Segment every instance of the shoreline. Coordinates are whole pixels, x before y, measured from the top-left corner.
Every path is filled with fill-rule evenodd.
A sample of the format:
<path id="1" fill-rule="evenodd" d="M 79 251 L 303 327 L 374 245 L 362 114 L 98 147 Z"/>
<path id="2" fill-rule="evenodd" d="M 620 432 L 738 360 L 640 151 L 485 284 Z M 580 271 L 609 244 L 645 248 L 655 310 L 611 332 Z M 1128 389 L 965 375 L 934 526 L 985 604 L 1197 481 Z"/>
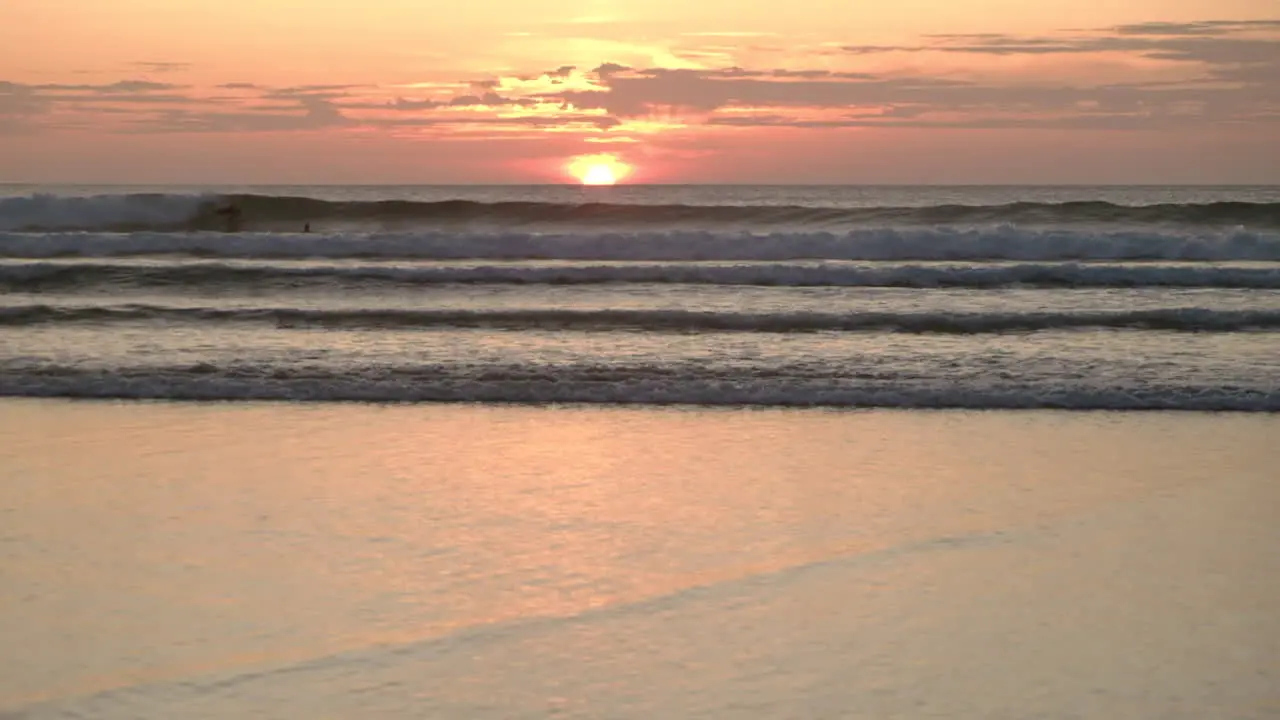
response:
<path id="1" fill-rule="evenodd" d="M 631 409 L 721 411 L 786 411 L 811 410 L 838 413 L 896 412 L 955 413 L 1007 413 L 1026 414 L 1049 413 L 1084 414 L 1173 414 L 1239 416 L 1280 416 L 1280 409 L 1206 409 L 1190 407 L 1136 407 L 1122 408 L 1100 407 L 1012 406 L 1006 407 L 951 405 L 913 406 L 824 404 L 799 402 L 743 403 L 715 403 L 643 401 L 632 402 L 481 400 L 409 400 L 342 398 L 282 398 L 278 397 L 244 398 L 203 398 L 96 395 L 73 396 L 63 395 L 0 395 L 0 402 L 58 402 L 72 404 L 140 404 L 208 406 L 307 406 L 320 405 L 386 407 L 482 407 L 525 409 Z"/>
<path id="2" fill-rule="evenodd" d="M 759 718 L 738 700 L 754 691 L 820 716 L 911 717 L 923 702 L 964 716 L 1021 717 L 1078 712 L 1083 698 L 1101 715 L 1263 717 L 1280 638 L 1272 608 L 1280 596 L 1266 553 L 1280 532 L 1271 448 L 1280 422 L 1275 414 L 829 410 L 448 404 L 120 401 L 0 398 L 0 555 L 16 592 L 1 595 L 0 706 L 25 717 L 167 718 L 197 707 L 210 717 L 317 716 L 484 718 L 544 716 L 550 687 L 574 716 Z"/>

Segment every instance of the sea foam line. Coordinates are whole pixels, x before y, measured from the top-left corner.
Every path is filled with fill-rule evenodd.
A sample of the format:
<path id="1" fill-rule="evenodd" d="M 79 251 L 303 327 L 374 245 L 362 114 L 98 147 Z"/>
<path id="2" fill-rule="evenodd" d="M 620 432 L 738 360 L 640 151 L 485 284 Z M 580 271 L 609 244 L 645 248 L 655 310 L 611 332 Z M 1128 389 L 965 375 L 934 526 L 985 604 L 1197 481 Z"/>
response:
<path id="1" fill-rule="evenodd" d="M 0 375 L 0 396 L 228 401 L 243 400 L 402 402 L 491 402 L 533 404 L 565 403 L 671 405 L 956 409 L 1175 410 L 1192 411 L 1280 412 L 1280 392 L 1257 389 L 1141 384 L 1100 387 L 1017 383 L 973 385 L 944 381 L 866 384 L 857 381 L 766 378 L 631 379 L 596 382 L 562 378 L 462 380 L 367 378 L 348 372 L 318 378 L 313 371 L 304 377 L 288 377 L 279 373 L 227 376 L 208 366 L 190 372 L 93 370 L 27 373 L 13 372 Z"/>
<path id="2" fill-rule="evenodd" d="M 327 310 L 283 307 L 253 308 L 180 307 L 137 304 L 106 306 L 66 306 L 36 304 L 0 307 L 0 326 L 25 326 L 64 323 L 121 323 L 154 322 L 267 324 L 280 328 L 404 329 L 455 328 L 489 328 L 519 330 L 585 330 L 714 331 L 783 333 L 831 331 L 976 334 L 1098 328 L 1204 332 L 1272 331 L 1280 328 L 1280 311 L 1256 310 L 1213 310 L 1193 307 L 1122 311 L 971 313 L 905 312 L 816 313 L 812 312 L 750 313 L 708 311 L 619 309 L 577 310 L 547 308 L 478 310 L 354 309 Z"/>
<path id="3" fill-rule="evenodd" d="M 879 224 L 914 225 L 1015 223 L 1027 224 L 1102 223 L 1117 224 L 1280 227 L 1280 204 L 1227 201 L 1204 203 L 1171 203 L 1137 206 L 1098 201 L 1076 201 L 1056 203 L 1021 202 L 993 205 L 946 204 L 914 207 L 853 207 L 834 205 L 651 204 L 592 202 L 566 203 L 526 201 L 481 202 L 457 199 L 434 201 L 391 200 L 336 201 L 302 197 L 244 194 L 220 196 L 149 193 L 145 194 L 105 194 L 83 197 L 63 197 L 45 194 L 0 199 L 0 230 L 155 230 L 174 231 L 221 228 L 227 221 L 217 210 L 230 205 L 240 209 L 244 221 L 257 230 L 295 229 L 306 221 L 372 228 L 389 225 L 422 227 L 479 224 L 502 226 L 666 226 L 695 224 L 701 226 L 813 227 Z"/>
<path id="4" fill-rule="evenodd" d="M 441 260 L 759 261 L 822 259 L 858 261 L 1011 261 L 1034 262 L 1085 260 L 1142 261 L 1280 261 L 1280 234 L 1242 231 L 1196 232 L 1037 230 L 1002 226 L 979 229 L 946 228 L 887 228 L 832 232 L 790 232 L 768 233 L 684 231 L 659 232 L 593 232 L 564 234 L 443 232 L 302 234 L 248 233 L 0 233 L 0 258 L 108 257 L 181 255 L 193 257 L 261 259 L 362 258 Z"/>
<path id="5" fill-rule="evenodd" d="M 1280 267 L 1217 267 L 1200 264 L 1166 265 L 1047 263 L 978 266 L 865 264 L 713 264 L 705 263 L 554 265 L 389 266 L 384 264 L 322 266 L 281 264 L 246 265 L 212 262 L 103 264 L 55 262 L 0 263 L 0 287 L 14 292 L 120 286 L 141 287 L 181 287 L 184 291 L 211 288 L 336 283 L 348 286 L 375 284 L 417 285 L 475 284 L 586 285 L 622 283 L 816 287 L 990 288 L 1019 285 L 1074 288 L 1150 287 L 1280 289 Z"/>

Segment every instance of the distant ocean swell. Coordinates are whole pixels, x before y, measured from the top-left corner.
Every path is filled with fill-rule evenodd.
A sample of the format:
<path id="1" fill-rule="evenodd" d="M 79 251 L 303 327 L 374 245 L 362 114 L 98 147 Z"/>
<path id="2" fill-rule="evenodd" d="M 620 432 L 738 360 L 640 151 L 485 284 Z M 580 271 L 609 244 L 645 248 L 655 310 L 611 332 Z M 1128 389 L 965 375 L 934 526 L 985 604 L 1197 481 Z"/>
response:
<path id="1" fill-rule="evenodd" d="M 220 308 L 131 305 L 68 307 L 42 304 L 0 307 L 0 326 L 23 326 L 58 323 L 106 323 L 110 322 L 263 323 L 280 328 L 404 329 L 451 328 L 477 328 L 523 330 L 594 330 L 787 332 L 858 331 L 972 334 L 1090 328 L 1159 330 L 1193 332 L 1226 332 L 1280 330 L 1280 311 L 1186 308 L 1122 311 L 972 313 L 902 312 L 867 312 L 834 314 L 806 312 L 755 313 L 675 310 L 563 310 L 559 309 L 453 310 L 366 309 L 328 310 L 293 308 Z"/>
<path id="2" fill-rule="evenodd" d="M 864 407 L 1280 411 L 1280 386 L 1275 364 L 1280 331 L 1280 203 L 1272 190 L 1091 189 L 787 189 L 722 187 L 579 193 L 576 189 L 460 191 L 429 189 L 387 190 L 416 200 L 376 200 L 378 189 L 315 189 L 324 196 L 372 199 L 337 201 L 273 195 L 139 193 L 72 197 L 46 195 L 0 198 L 0 396 L 553 403 L 616 403 Z M 576 198 L 628 202 L 550 202 Z"/>
<path id="3" fill-rule="evenodd" d="M 227 219 L 216 211 L 231 203 L 241 210 L 245 230 L 297 230 L 305 223 L 321 223 L 345 227 L 452 226 L 467 224 L 578 226 L 589 227 L 628 225 L 747 224 L 753 226 L 781 226 L 1054 224 L 1081 223 L 1202 226 L 1280 229 L 1280 203 L 1216 202 L 1197 204 L 1173 203 L 1133 206 L 1097 201 L 1050 203 L 1026 202 L 982 206 L 949 204 L 920 207 L 836 207 L 822 206 L 565 203 L 511 201 L 486 203 L 467 200 L 422 201 L 329 201 L 310 198 L 263 195 L 175 195 L 155 193 L 66 197 L 38 195 L 0 199 L 0 231 L 182 231 L 222 229 Z"/>
<path id="4" fill-rule="evenodd" d="M 738 372 L 727 376 L 696 368 L 488 367 L 460 371 L 457 367 L 369 368 L 327 372 L 323 369 L 238 366 L 222 367 L 204 363 L 192 366 L 100 370 L 49 366 L 29 371 L 15 370 L 0 374 L 0 396 L 185 400 L 253 400 L 404 402 L 493 402 L 531 404 L 578 403 L 731 405 L 735 406 L 1020 409 L 1227 411 L 1246 412 L 1280 412 L 1280 391 L 1129 381 L 1103 386 L 1066 386 L 1041 381 L 994 383 L 986 385 L 960 384 L 941 379 L 821 377 L 768 372 L 757 376 Z"/>
<path id="5" fill-rule="evenodd" d="M 514 232 L 428 232 L 360 234 L 242 233 L 0 233 L 0 258 L 111 257 L 175 255 L 212 258 L 273 259 L 563 260 L 640 261 L 778 261 L 816 259 L 860 261 L 1069 261 L 1073 260 L 1280 261 L 1280 232 L 1155 230 L 1093 231 L 1061 229 L 1039 230 L 1002 226 L 982 229 L 934 228 L 885 228 L 830 232 L 786 232 L 760 233 L 707 231 L 540 233 Z"/>
<path id="6" fill-rule="evenodd" d="M 119 287 L 209 289 L 333 286 L 348 288 L 458 284 L 552 285 L 655 284 L 803 287 L 990 288 L 1017 286 L 1068 288 L 1127 288 L 1150 287 L 1248 289 L 1280 289 L 1280 267 L 1225 267 L 1186 264 L 1174 265 L 1059 263 L 1026 263 L 1007 265 L 850 264 L 840 263 L 806 264 L 767 263 L 757 264 L 597 264 L 577 266 L 479 265 L 390 266 L 383 264 L 344 265 L 234 264 L 217 262 L 157 263 L 27 262 L 0 265 L 0 291 L 32 292 Z"/>

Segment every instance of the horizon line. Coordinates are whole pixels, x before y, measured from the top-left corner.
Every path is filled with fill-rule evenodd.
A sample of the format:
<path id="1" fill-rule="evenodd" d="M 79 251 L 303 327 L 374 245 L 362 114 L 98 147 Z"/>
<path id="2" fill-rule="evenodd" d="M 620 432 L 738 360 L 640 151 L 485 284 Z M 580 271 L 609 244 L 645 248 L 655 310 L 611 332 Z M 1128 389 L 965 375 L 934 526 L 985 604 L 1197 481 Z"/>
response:
<path id="1" fill-rule="evenodd" d="M 327 182 L 305 183 L 273 182 L 90 182 L 67 181 L 46 182 L 0 181 L 0 187 L 192 187 L 211 188 L 268 187 L 401 187 L 549 188 L 573 188 L 603 193 L 619 188 L 773 187 L 782 188 L 829 188 L 836 187 L 859 188 L 1273 188 L 1280 187 L 1280 182 L 1152 183 L 1077 182 L 1073 183 L 962 183 L 950 182 L 928 183 L 878 182 L 856 183 L 753 183 L 731 182 L 667 183 L 619 183 L 611 185 L 588 185 L 577 183 L 446 183 L 437 182 L 417 183 L 390 182 L 382 183 L 350 182 Z"/>

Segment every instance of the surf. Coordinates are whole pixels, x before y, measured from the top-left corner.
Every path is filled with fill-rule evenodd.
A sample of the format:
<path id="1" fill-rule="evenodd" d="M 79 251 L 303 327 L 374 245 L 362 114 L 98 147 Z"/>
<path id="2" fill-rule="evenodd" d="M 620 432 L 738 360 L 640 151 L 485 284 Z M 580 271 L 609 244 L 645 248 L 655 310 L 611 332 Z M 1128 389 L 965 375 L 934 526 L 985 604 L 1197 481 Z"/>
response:
<path id="1" fill-rule="evenodd" d="M 292 195 L 134 193 L 61 196 L 44 193 L 0 199 L 0 231 L 181 232 L 223 230 L 227 225 L 225 210 L 233 207 L 243 216 L 245 230 L 290 231 L 314 223 L 351 230 L 424 229 L 464 229 L 470 226 L 563 228 L 726 226 L 828 228 L 876 226 L 988 225 L 999 224 L 1050 225 L 1077 224 L 1233 227 L 1280 230 L 1280 203 L 1232 201 L 1127 205 L 1101 200 L 1053 202 L 1017 202 L 988 205 L 946 203 L 918 206 L 813 204 L 760 204 L 579 202 L 443 200 L 330 200 Z"/>
<path id="2" fill-rule="evenodd" d="M 1055 312 L 1049 311 L 998 312 L 854 312 L 850 313 L 782 312 L 763 313 L 662 309 L 625 309 L 579 310 L 549 308 L 468 310 L 464 309 L 421 310 L 396 308 L 322 309 L 287 307 L 234 308 L 216 307 L 182 307 L 142 304 L 99 306 L 62 306 L 46 304 L 0 306 L 0 325 L 9 327 L 71 323 L 169 322 L 266 324 L 282 329 L 331 328 L 375 330 L 384 329 L 475 328 L 520 330 L 641 331 L 704 331 L 774 333 L 827 332 L 883 332 L 965 334 L 1024 332 L 1092 328 L 1209 332 L 1267 331 L 1280 329 L 1280 310 L 1214 310 L 1192 307 L 1139 310 Z"/>
<path id="3" fill-rule="evenodd" d="M 80 291 L 115 288 L 180 288 L 185 292 L 222 289 L 323 287 L 364 288 L 423 287 L 441 285 L 552 285 L 669 284 L 774 287 L 822 287 L 957 288 L 990 289 L 1013 287 L 1072 288 L 1171 288 L 1280 289 L 1280 268 L 1205 265 L 1201 264 L 1027 263 L 984 265 L 822 262 L 818 263 L 724 263 L 720 261 L 691 263 L 636 263 L 595 261 L 576 265 L 519 262 L 506 264 L 342 264 L 184 261 L 170 262 L 135 260 L 108 263 L 91 261 L 0 262 L 0 289 L 12 292 Z"/>
<path id="4" fill-rule="evenodd" d="M 0 375 L 0 396 L 93 399 L 140 399 L 173 401 L 404 402 L 475 402 L 535 405 L 581 404 L 934 409 L 1019 409 L 1227 412 L 1280 412 L 1280 393 L 1258 389 L 1128 381 L 1106 386 L 1017 382 L 979 384 L 902 378 L 868 381 L 855 379 L 736 375 L 727 377 L 683 367 L 678 373 L 655 373 L 645 368 L 619 368 L 605 374 L 568 368 L 492 368 L 470 375 L 447 372 L 451 368 L 346 368 L 342 372 L 276 367 L 225 367 L 206 364 L 103 370 L 50 366 Z"/>
<path id="5" fill-rule="evenodd" d="M 517 231 L 491 232 L 454 232 L 436 231 L 373 233 L 319 232 L 272 233 L 164 232 L 111 233 L 95 232 L 47 233 L 0 232 L 0 258 L 183 256 L 198 258 L 281 259 L 709 261 L 781 261 L 810 260 L 883 261 L 1186 261 L 1191 262 L 1280 261 L 1280 232 L 1167 230 L 1130 230 L 1030 229 L 1007 225 L 985 228 L 869 228 L 849 231 L 769 232 L 677 230 L 673 231 L 544 233 Z"/>

